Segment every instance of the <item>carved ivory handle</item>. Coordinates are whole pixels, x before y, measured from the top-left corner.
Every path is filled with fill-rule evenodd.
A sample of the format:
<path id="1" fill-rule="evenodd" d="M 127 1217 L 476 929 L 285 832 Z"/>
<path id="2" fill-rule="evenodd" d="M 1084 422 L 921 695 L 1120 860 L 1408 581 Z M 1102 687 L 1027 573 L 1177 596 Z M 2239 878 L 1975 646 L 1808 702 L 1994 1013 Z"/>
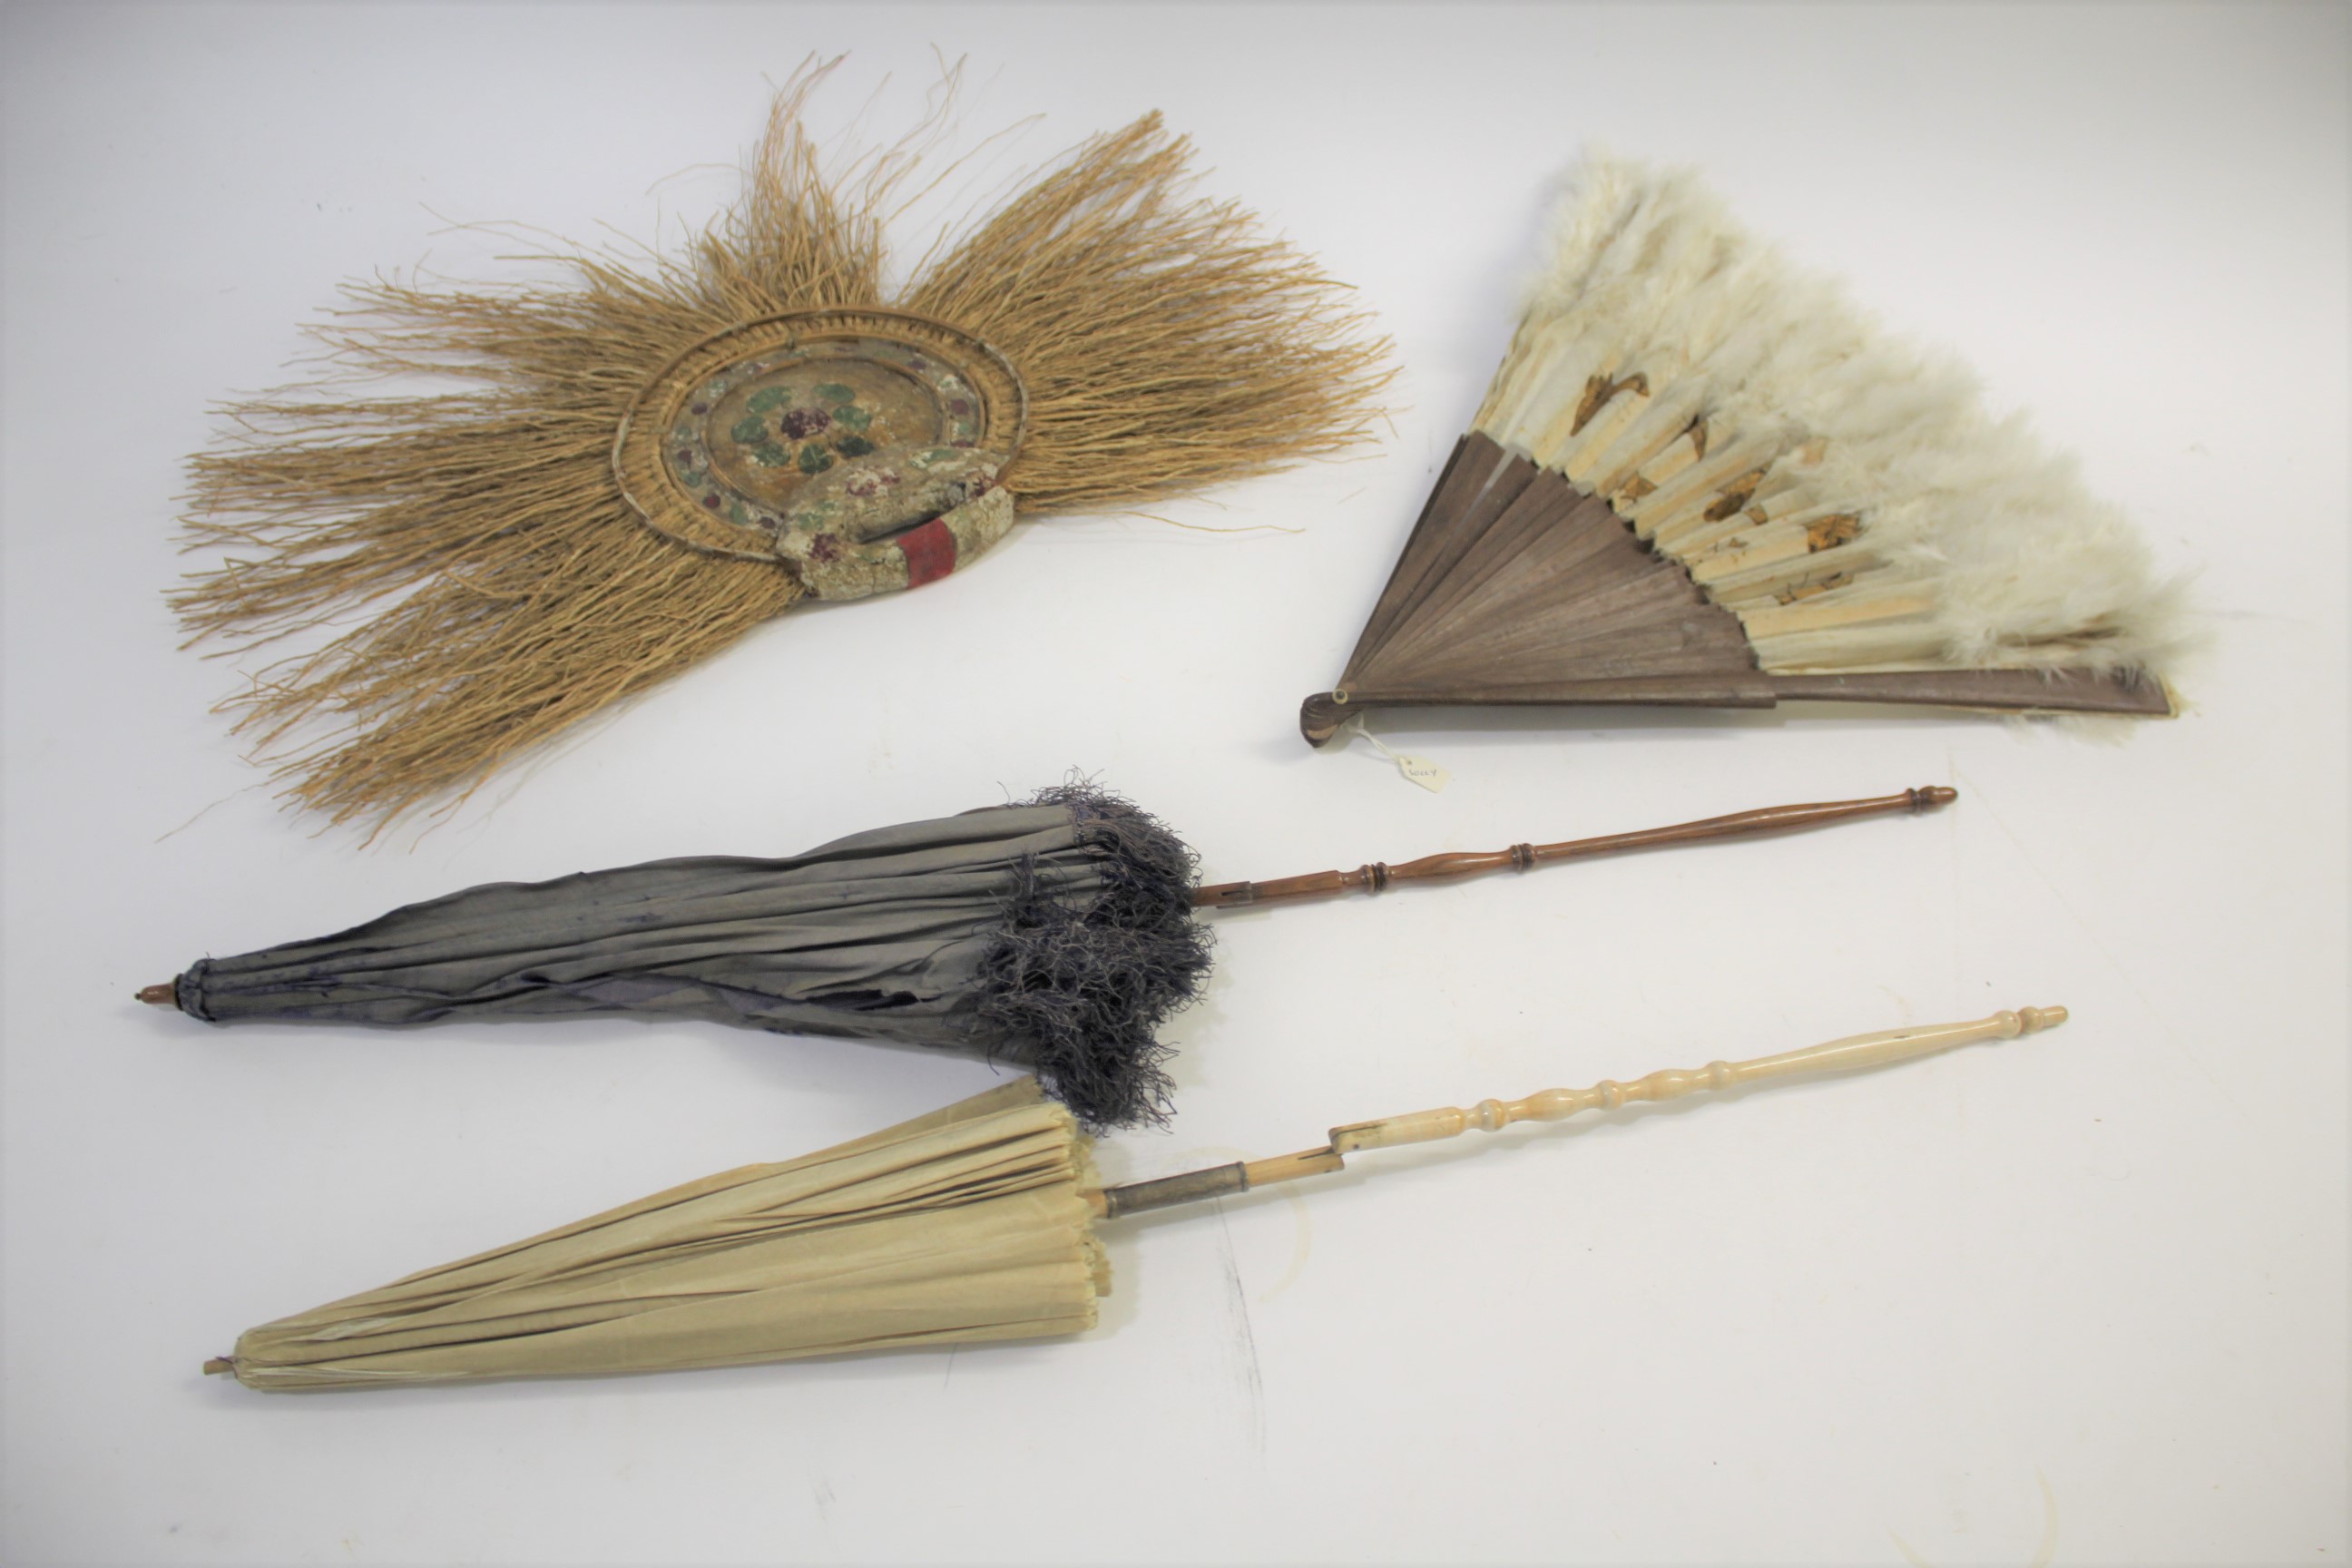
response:
<path id="1" fill-rule="evenodd" d="M 1634 1101 L 1664 1101 L 1703 1090 L 1716 1090 L 1789 1074 L 1874 1068 L 1963 1045 L 2036 1032 L 2065 1021 L 2065 1009 L 2028 1007 L 1979 1020 L 1869 1034 L 1741 1062 L 1717 1061 L 1696 1069 L 1663 1069 L 1625 1084 L 1610 1079 L 1583 1089 L 1551 1089 L 1509 1102 L 1488 1098 L 1469 1108 L 1442 1108 L 1332 1129 L 1329 1147 L 1338 1154 L 1447 1139 L 1473 1130 L 1491 1132 L 1519 1121 L 1555 1121 L 1591 1109 L 1613 1110 Z"/>
<path id="2" fill-rule="evenodd" d="M 1473 1130 L 1492 1132 L 1518 1121 L 1559 1121 L 1591 1109 L 1614 1110 L 1632 1101 L 1659 1101 L 1796 1074 L 1874 1068 L 1977 1042 L 2011 1038 L 2056 1026 L 2068 1017 L 2063 1006 L 2001 1011 L 1983 1019 L 1868 1034 L 1740 1062 L 1716 1061 L 1694 1069 L 1663 1069 L 1630 1082 L 1606 1080 L 1584 1089 L 1551 1089 L 1515 1100 L 1484 1100 L 1474 1106 L 1441 1108 L 1333 1128 L 1326 1147 L 1111 1188 L 1088 1195 L 1098 1214 L 1113 1217 L 1341 1169 L 1348 1153 L 1448 1139 Z"/>

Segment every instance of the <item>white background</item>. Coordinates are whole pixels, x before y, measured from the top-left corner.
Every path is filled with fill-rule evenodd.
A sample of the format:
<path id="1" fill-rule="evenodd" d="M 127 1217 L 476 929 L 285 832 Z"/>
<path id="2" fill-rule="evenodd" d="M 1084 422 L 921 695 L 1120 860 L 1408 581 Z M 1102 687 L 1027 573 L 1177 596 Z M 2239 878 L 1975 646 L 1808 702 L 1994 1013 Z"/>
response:
<path id="1" fill-rule="evenodd" d="M 13 1563 L 1388 1562 L 2340 1563 L 2347 1549 L 2347 11 L 2298 8 L 90 6 L 5 12 L 5 1556 Z M 950 152 L 1036 115 L 944 192 L 941 212 L 983 201 L 1082 136 L 1161 107 L 1232 194 L 1356 285 L 1399 351 L 1393 423 L 1361 460 L 1237 487 L 1164 516 L 1041 521 L 949 582 L 886 602 L 791 616 L 419 834 L 376 845 L 282 816 L 207 708 L 236 671 L 173 648 L 173 497 L 219 395 L 275 384 L 341 279 L 421 262 L 463 279 L 518 275 L 466 221 L 669 242 L 725 203 L 770 91 L 806 54 L 851 51 L 812 124 L 894 139 L 949 58 L 971 60 Z M 2063 1032 L 1864 1077 L 1509 1135 L 1114 1232 L 1117 1291 L 1085 1340 L 609 1382 L 279 1399 L 196 1374 L 244 1327 L 704 1173 L 843 1140 L 986 1087 L 991 1069 L 954 1056 L 630 1022 L 415 1031 L 214 1030 L 129 999 L 191 958 L 321 932 L 455 887 L 691 852 L 785 854 L 856 828 L 993 802 L 1087 768 L 1180 826 L 1216 879 L 1270 876 L 1950 782 L 1964 798 L 1944 815 L 1223 920 L 1209 997 L 1178 1021 L 1180 1117 L 1103 1152 L 1121 1179 L 1310 1145 L 1330 1123 L 2047 1002 L 2074 1009 Z M 1703 167 L 1736 207 L 1910 332 L 1958 345 L 2202 585 L 2215 651 L 2179 678 L 2193 711 L 2113 742 L 1990 721 L 1882 713 L 1399 715 L 1384 738 L 1454 770 L 1443 795 L 1410 787 L 1364 743 L 1313 753 L 1292 729 L 1297 700 L 1335 679 L 1432 478 L 1505 344 L 1552 179 L 1588 139 Z"/>

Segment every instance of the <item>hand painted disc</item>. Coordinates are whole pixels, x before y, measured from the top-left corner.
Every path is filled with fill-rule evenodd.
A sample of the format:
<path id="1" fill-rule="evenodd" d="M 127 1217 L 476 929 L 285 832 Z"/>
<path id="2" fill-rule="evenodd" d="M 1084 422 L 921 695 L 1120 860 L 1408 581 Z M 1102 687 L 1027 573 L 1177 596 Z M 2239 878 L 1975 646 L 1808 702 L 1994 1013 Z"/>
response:
<path id="1" fill-rule="evenodd" d="M 743 323 L 710 336 L 682 354 L 641 387 L 615 437 L 612 465 L 626 500 L 650 527 L 698 551 L 771 562 L 794 494 L 818 476 L 838 477 L 885 447 L 940 447 L 1014 453 L 1025 417 L 1026 394 L 1011 364 L 993 348 L 946 324 L 900 311 L 859 309 L 794 312 Z"/>

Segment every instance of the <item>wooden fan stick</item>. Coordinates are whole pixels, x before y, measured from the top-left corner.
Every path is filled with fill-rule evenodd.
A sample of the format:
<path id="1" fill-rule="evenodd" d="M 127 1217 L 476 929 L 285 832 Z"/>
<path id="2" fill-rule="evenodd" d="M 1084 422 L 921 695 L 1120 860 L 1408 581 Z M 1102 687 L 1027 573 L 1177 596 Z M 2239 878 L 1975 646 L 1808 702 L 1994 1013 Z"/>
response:
<path id="1" fill-rule="evenodd" d="M 1402 707 L 1636 705 L 1769 710 L 1784 700 L 1818 700 L 1945 707 L 2007 713 L 2094 712 L 2168 718 L 2176 710 L 2175 698 L 2162 680 L 2145 672 L 2033 669 L 1864 671 L 1783 674 L 1741 669 L 1700 675 L 1643 676 L 1467 689 L 1438 694 L 1355 686 L 1311 695 L 1301 704 L 1299 728 L 1310 744 L 1320 747 L 1335 738 L 1347 721 L 1373 710 Z"/>
<path id="2" fill-rule="evenodd" d="M 1329 870 L 1265 882 L 1239 881 L 1203 886 L 1192 895 L 1194 908 L 1224 908 L 1337 896 L 1357 889 L 1376 893 L 1399 881 L 1446 881 L 1511 868 L 1524 870 L 1543 864 L 1685 843 L 1801 830 L 1860 817 L 1906 810 L 1920 813 L 1954 801 L 1958 791 L 1948 786 L 1923 786 L 1884 797 L 1764 808 L 1664 827 L 1547 845 L 1518 844 L 1502 851 L 1442 853 L 1395 866 L 1374 862 L 1350 871 Z"/>
<path id="3" fill-rule="evenodd" d="M 1473 1130 L 1491 1132 L 1519 1121 L 1554 1121 L 1593 1108 L 1613 1110 L 1634 1100 L 1656 1102 L 1795 1074 L 1869 1069 L 1978 1042 L 2012 1038 L 2058 1026 L 2068 1016 L 2065 1007 L 2053 1006 L 1999 1012 L 1984 1019 L 1867 1034 L 1741 1062 L 1716 1061 L 1696 1069 L 1663 1069 L 1626 1084 L 1609 1079 L 1584 1089 L 1552 1089 L 1508 1102 L 1488 1098 L 1469 1108 L 1443 1108 L 1332 1128 L 1328 1145 L 1287 1155 L 1215 1167 L 1161 1179 L 1106 1188 L 1087 1195 L 1097 1215 L 1112 1218 L 1340 1170 L 1348 1153 L 1444 1140 Z"/>

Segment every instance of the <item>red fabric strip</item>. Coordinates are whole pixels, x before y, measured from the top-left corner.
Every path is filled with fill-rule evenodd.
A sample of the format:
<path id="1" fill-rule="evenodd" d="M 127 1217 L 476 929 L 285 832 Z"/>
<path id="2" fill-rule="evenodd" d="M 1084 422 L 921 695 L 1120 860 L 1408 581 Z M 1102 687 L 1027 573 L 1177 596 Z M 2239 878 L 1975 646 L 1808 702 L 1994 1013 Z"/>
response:
<path id="1" fill-rule="evenodd" d="M 908 587 L 918 587 L 951 574 L 956 564 L 956 544 L 952 534 L 941 519 L 936 518 L 904 534 L 898 539 L 908 565 Z"/>

